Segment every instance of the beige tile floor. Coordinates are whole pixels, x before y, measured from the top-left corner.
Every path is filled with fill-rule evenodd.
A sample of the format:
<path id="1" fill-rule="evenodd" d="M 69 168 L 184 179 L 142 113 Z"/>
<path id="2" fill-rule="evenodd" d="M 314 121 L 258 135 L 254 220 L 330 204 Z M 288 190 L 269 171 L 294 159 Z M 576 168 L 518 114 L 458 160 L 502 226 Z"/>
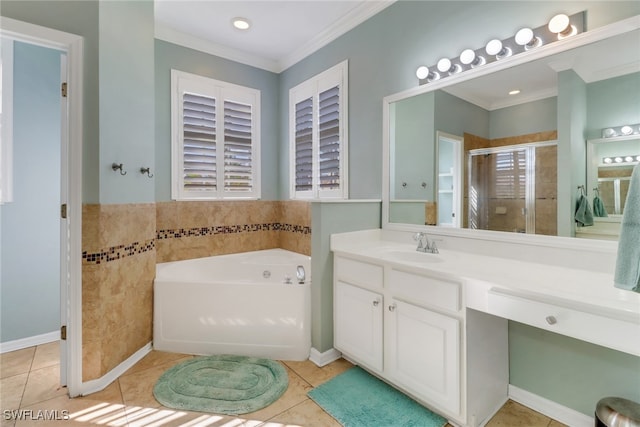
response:
<path id="1" fill-rule="evenodd" d="M 295 426 L 316 427 L 330 427 L 341 425 L 307 397 L 306 392 L 353 366 L 349 362 L 341 359 L 321 368 L 308 361 L 302 362 L 284 362 L 289 376 L 289 388 L 281 398 L 264 409 L 237 417 L 174 410 L 161 406 L 153 397 L 152 390 L 156 381 L 165 370 L 177 363 L 194 356 L 153 351 L 104 390 L 88 396 L 71 399 L 66 395 L 66 389 L 59 387 L 59 352 L 58 343 L 51 343 L 0 355 L 0 407 L 2 411 L 2 427 L 34 426 L 39 427 L 86 426 L 139 427 L 207 426 L 224 427 L 291 427 Z M 562 424 L 509 400 L 486 426 L 493 427 L 560 427 Z M 32 410 L 37 416 L 39 410 L 61 417 L 68 413 L 71 420 L 10 420 L 11 409 Z"/>

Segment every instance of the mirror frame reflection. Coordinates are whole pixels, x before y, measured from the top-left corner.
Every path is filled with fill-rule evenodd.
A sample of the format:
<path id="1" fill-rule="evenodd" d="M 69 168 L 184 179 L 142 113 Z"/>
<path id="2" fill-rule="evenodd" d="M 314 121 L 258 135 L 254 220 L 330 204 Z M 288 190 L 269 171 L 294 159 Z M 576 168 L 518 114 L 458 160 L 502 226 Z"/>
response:
<path id="1" fill-rule="evenodd" d="M 383 172 L 382 223 L 383 229 L 410 231 L 418 229 L 434 234 L 501 241 L 526 242 L 552 246 L 582 247 L 615 242 L 591 241 L 573 238 L 570 234 L 562 233 L 562 237 L 531 234 L 511 233 L 474 229 L 456 228 L 449 226 L 438 226 L 428 220 L 428 206 L 425 207 L 425 225 L 420 225 L 413 223 L 390 222 L 391 202 L 395 200 L 392 196 L 397 184 L 391 173 L 395 156 L 392 150 L 393 140 L 391 132 L 395 132 L 395 125 L 391 122 L 397 102 L 448 87 L 453 85 L 547 57 L 640 29 L 640 15 L 630 18 L 586 32 L 558 42 L 473 69 L 385 97 L 383 101 Z M 562 212 L 558 217 L 558 229 L 564 221 L 564 230 L 569 224 L 573 229 L 574 199 L 569 200 L 574 189 L 558 189 L 558 210 Z M 437 199 L 438 179 L 438 171 L 434 169 L 434 191 Z M 571 183 L 571 187 L 585 184 L 585 179 Z M 432 156 L 439 154 L 436 148 Z M 436 133 L 440 129 L 434 129 L 434 138 Z M 463 165 L 468 161 L 464 158 Z M 434 167 L 438 168 L 436 160 Z M 587 144 L 583 137 L 582 141 Z"/>

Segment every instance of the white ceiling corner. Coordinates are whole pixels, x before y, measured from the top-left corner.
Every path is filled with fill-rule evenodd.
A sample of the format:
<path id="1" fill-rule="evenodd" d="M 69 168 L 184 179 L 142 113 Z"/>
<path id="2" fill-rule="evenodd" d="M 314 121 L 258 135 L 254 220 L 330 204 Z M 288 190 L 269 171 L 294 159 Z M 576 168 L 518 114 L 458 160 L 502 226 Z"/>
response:
<path id="1" fill-rule="evenodd" d="M 155 0 L 156 13 L 155 38 L 277 73 L 283 71 L 321 48 L 394 3 L 396 0 L 244 0 L 229 1 L 208 0 Z M 248 17 L 254 27 L 246 33 L 241 33 L 230 26 L 232 16 Z"/>

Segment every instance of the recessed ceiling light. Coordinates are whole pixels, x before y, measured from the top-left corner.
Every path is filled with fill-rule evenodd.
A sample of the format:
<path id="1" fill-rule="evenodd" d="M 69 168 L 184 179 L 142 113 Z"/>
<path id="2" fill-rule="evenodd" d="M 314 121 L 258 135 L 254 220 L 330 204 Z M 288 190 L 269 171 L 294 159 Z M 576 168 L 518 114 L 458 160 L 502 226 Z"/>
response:
<path id="1" fill-rule="evenodd" d="M 520 93 L 520 90 L 519 89 L 515 89 L 510 91 L 507 93 L 510 95 L 516 95 Z"/>
<path id="2" fill-rule="evenodd" d="M 248 19 L 240 17 L 237 17 L 232 19 L 232 24 L 236 29 L 243 30 L 247 30 L 249 29 L 251 25 Z"/>

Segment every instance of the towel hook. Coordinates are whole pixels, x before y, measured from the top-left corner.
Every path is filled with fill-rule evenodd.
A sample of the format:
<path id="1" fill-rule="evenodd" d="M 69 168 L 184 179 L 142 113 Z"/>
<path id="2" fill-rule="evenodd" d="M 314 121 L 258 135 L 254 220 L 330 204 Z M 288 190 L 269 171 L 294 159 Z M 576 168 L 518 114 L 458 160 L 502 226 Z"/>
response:
<path id="1" fill-rule="evenodd" d="M 581 195 L 586 196 L 586 192 L 585 187 L 584 185 L 580 185 L 576 188 L 581 191 Z"/>
<path id="2" fill-rule="evenodd" d="M 145 174 L 146 173 L 149 178 L 152 178 L 154 176 L 151 172 L 150 174 L 150 167 L 141 167 L 140 169 L 140 173 L 143 174 Z"/>
<path id="3" fill-rule="evenodd" d="M 115 171 L 119 170 L 120 171 L 120 175 L 124 175 L 123 176 L 127 174 L 127 172 L 123 170 L 123 165 L 122 163 L 118 164 L 117 163 L 113 163 L 112 166 L 112 170 Z"/>

